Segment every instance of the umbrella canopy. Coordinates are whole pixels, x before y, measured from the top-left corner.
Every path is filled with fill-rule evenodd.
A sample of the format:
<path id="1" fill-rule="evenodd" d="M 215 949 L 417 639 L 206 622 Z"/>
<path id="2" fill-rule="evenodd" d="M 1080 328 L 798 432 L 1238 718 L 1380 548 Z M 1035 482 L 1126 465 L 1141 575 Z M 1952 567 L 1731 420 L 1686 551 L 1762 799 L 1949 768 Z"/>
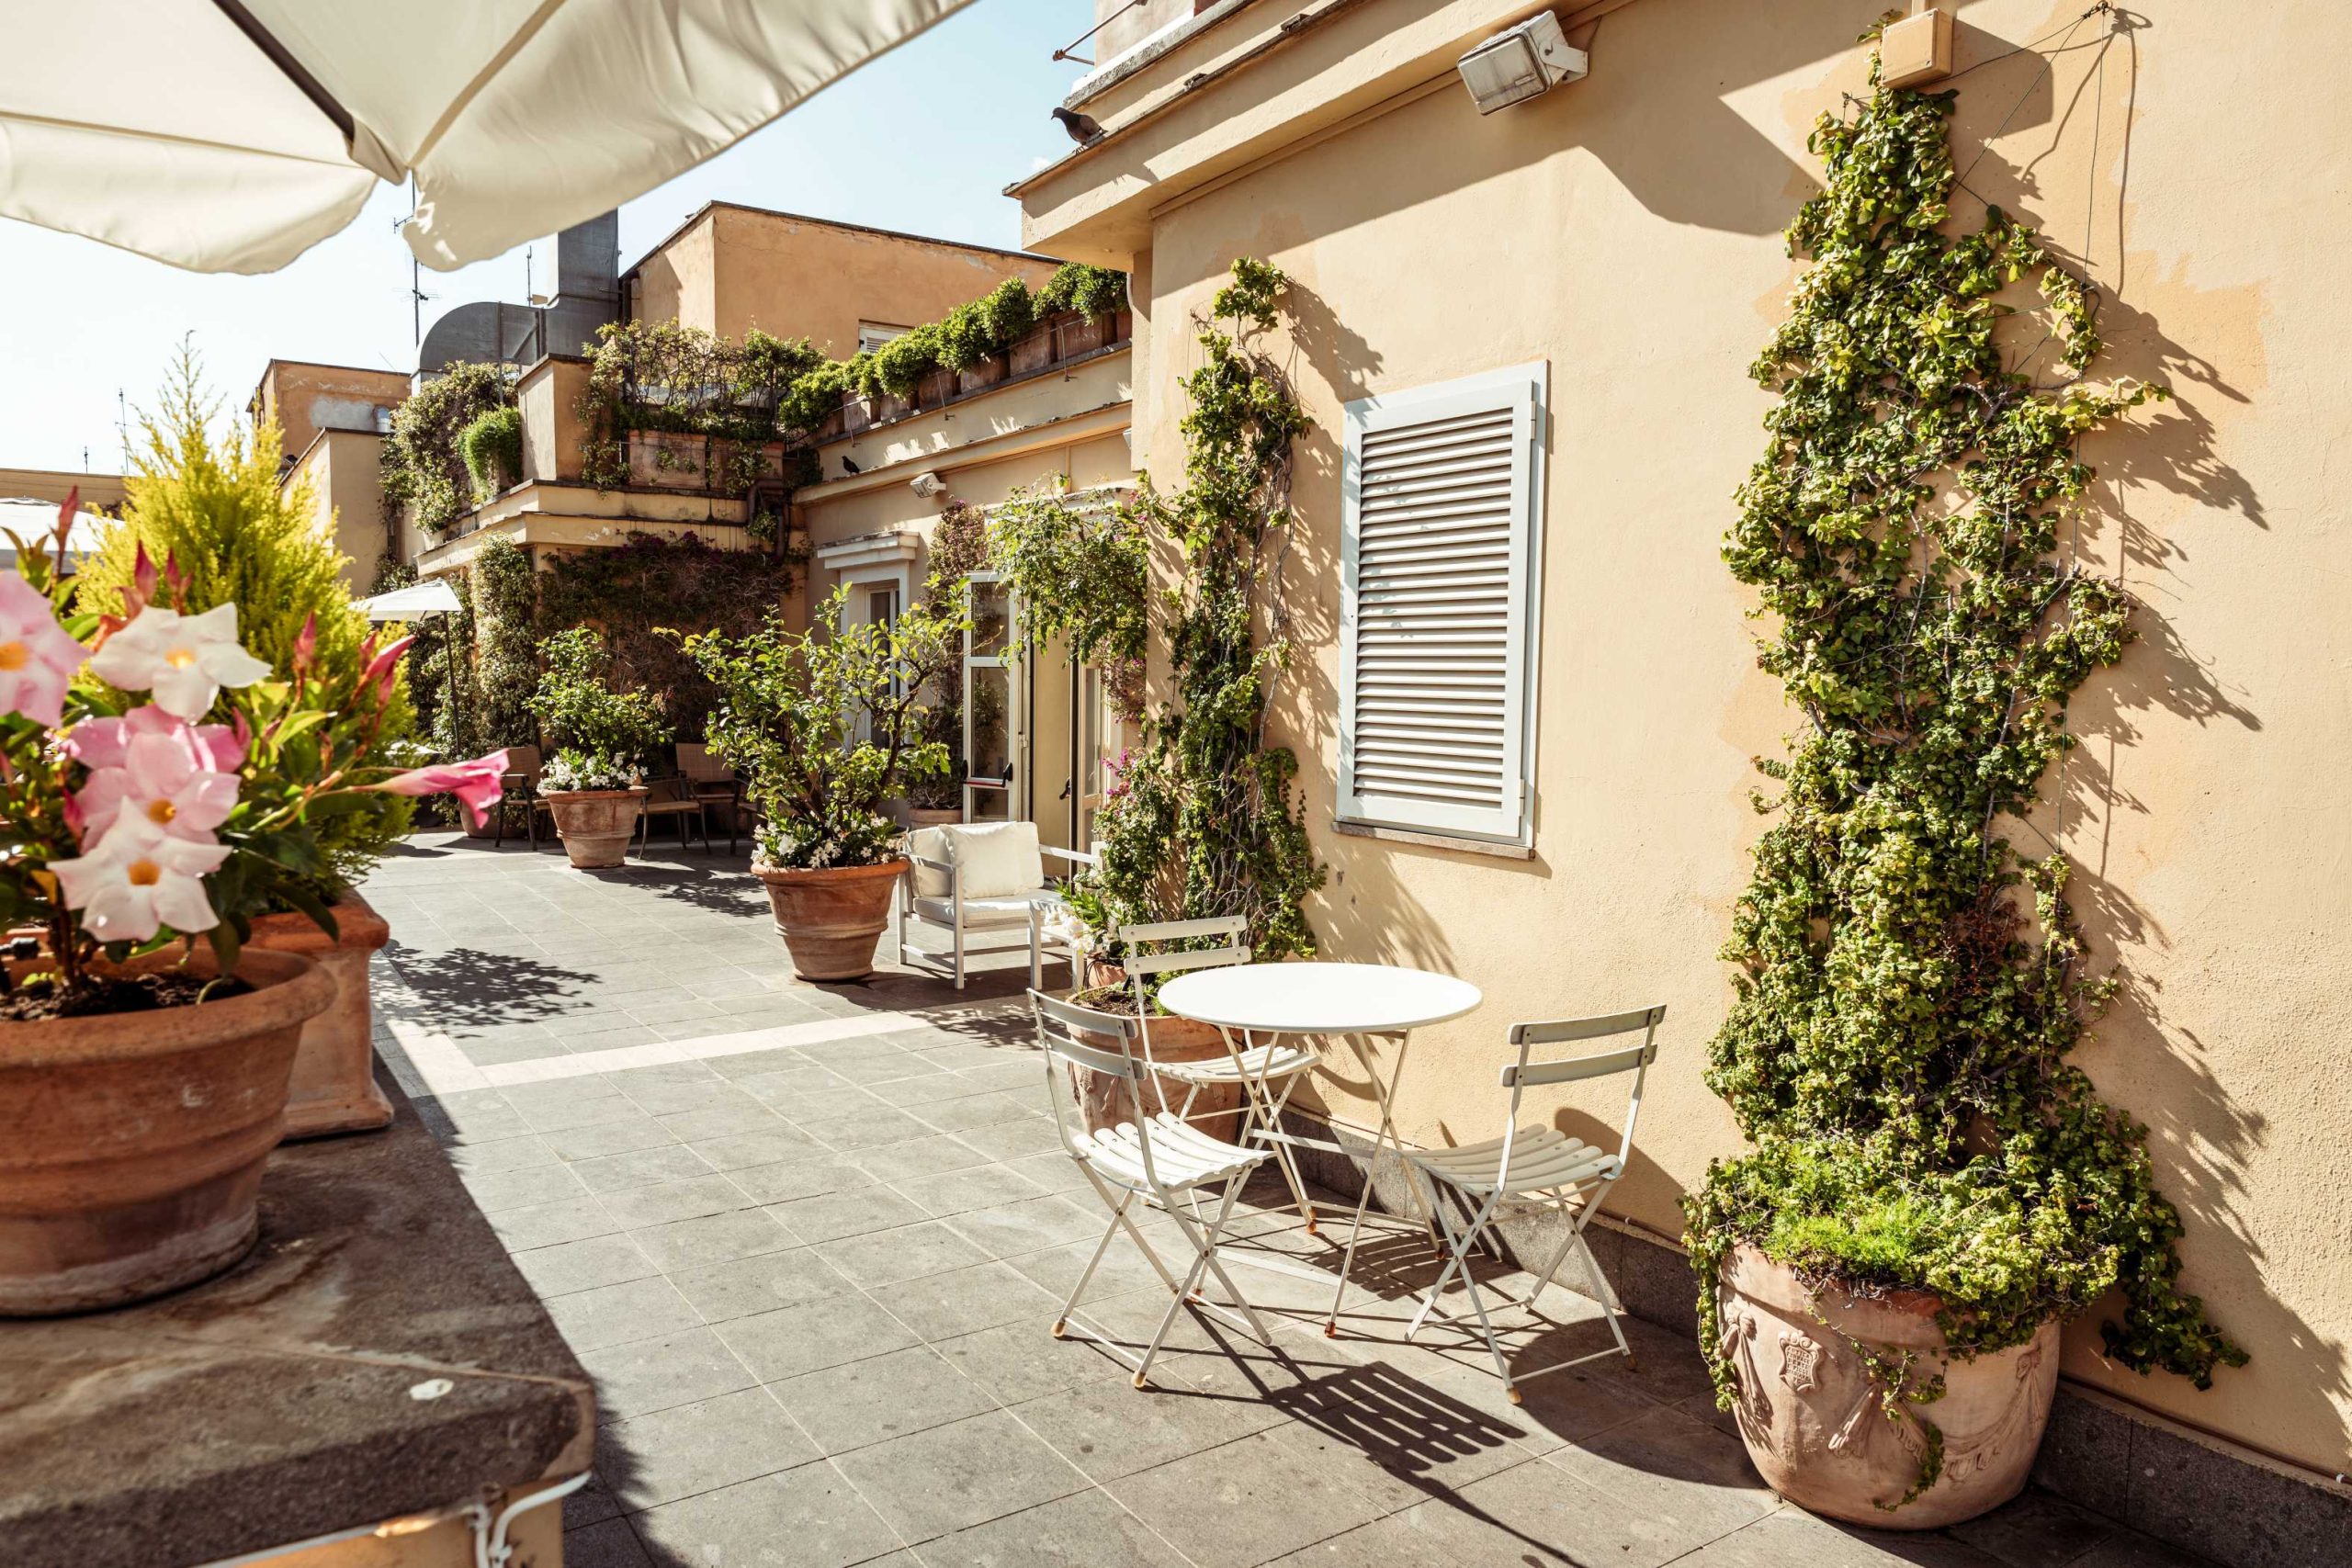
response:
<path id="1" fill-rule="evenodd" d="M 453 613 L 461 608 L 456 593 L 446 580 L 433 578 L 380 594 L 354 601 L 371 622 L 404 622 L 423 615 Z"/>
<path id="2" fill-rule="evenodd" d="M 11 8 L 9 68 L 0 85 L 0 214 L 92 238 L 201 272 L 271 272 L 352 221 L 379 181 L 416 180 L 417 209 L 402 232 L 425 265 L 453 270 L 617 206 L 720 152 L 838 78 L 959 8 L 968 0 L 407 0 L 395 4 L 321 4 L 316 0 L 79 0 Z"/>

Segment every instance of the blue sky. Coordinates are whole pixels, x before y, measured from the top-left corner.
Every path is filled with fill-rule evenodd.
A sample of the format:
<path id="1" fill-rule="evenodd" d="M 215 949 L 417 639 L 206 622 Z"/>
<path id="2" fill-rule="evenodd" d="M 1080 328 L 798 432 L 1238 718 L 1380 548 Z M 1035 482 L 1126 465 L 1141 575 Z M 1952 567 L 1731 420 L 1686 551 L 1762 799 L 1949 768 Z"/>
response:
<path id="1" fill-rule="evenodd" d="M 135 407 L 149 397 L 181 336 L 191 333 L 214 389 L 240 408 L 270 357 L 413 369 L 409 253 L 394 231 L 408 207 L 406 193 L 385 186 L 355 224 L 274 275 L 254 277 L 194 275 L 84 240 L 0 219 L 0 272 L 9 300 L 0 310 L 0 466 L 83 469 L 118 470 L 117 389 Z M 622 263 L 632 264 L 706 200 L 727 199 L 899 230 L 1007 246 L 1019 244 L 1018 209 L 1000 191 L 1068 144 L 1048 112 L 1084 68 L 1050 56 L 1092 24 L 1091 0 L 980 0 L 718 157 L 622 209 Z M 525 299 L 526 256 L 522 249 L 453 274 L 423 273 L 425 318 L 470 299 Z M 536 248 L 534 277 L 544 290 L 553 253 L 544 241 Z"/>

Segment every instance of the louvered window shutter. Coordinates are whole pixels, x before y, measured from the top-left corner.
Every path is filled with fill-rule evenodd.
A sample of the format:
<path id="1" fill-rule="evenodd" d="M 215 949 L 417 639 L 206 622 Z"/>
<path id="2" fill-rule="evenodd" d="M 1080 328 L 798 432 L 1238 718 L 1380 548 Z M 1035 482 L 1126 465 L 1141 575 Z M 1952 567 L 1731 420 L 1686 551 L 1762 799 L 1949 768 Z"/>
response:
<path id="1" fill-rule="evenodd" d="M 1340 771 L 1339 817 L 1344 821 L 1520 843 L 1528 841 L 1534 600 L 1542 491 L 1542 414 L 1548 367 L 1542 362 L 1349 403 L 1343 464 Z"/>

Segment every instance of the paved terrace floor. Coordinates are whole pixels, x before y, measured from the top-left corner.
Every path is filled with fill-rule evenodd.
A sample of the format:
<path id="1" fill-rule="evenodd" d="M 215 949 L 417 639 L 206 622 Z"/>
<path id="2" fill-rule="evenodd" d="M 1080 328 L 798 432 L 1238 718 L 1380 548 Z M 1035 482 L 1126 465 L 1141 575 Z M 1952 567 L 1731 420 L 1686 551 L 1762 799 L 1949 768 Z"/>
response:
<path id="1" fill-rule="evenodd" d="M 568 1506 L 571 1567 L 931 1568 L 1535 1565 L 1710 1568 L 2175 1568 L 2192 1561 L 2040 1493 L 1959 1530 L 1915 1537 L 1833 1527 L 1780 1503 L 1750 1469 L 1687 1340 L 1634 1322 L 1639 1371 L 1614 1360 L 1537 1381 L 1514 1408 L 1477 1355 L 1434 1336 L 1403 1345 L 1398 1302 L 1432 1271 L 1418 1241 L 1398 1235 L 1366 1258 L 1384 1299 L 1337 1341 L 1319 1333 L 1322 1294 L 1283 1274 L 1234 1270 L 1277 1327 L 1272 1350 L 1187 1314 L 1145 1393 L 1101 1349 L 1047 1334 L 1059 1299 L 1102 1230 L 1101 1210 L 1055 1139 L 1041 1066 L 1018 1014 L 1024 964 L 1006 957 L 967 992 L 889 966 L 865 985 L 822 987 L 793 981 L 761 893 L 739 858 L 673 850 L 615 873 L 573 873 L 558 853 L 420 835 L 365 887 L 395 932 L 377 982 L 379 1043 L 598 1386 L 604 1418 L 597 1480 Z M 1097 1316 L 1130 1340 L 1147 1336 L 1167 1297 L 1123 1241 L 1096 1288 Z M 1531 1360 L 1606 1342 L 1589 1301 L 1557 1291 Z M 1325 1258 L 1325 1247 L 1268 1215 L 1259 1246 Z"/>

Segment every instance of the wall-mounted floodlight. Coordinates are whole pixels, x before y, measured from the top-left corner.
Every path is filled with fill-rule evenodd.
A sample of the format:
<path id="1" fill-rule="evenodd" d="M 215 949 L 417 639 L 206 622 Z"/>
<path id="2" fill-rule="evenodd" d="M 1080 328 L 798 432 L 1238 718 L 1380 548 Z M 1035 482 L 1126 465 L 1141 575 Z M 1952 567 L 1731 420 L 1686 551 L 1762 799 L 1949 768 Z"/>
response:
<path id="1" fill-rule="evenodd" d="M 1460 57 L 1456 66 L 1482 116 L 1538 96 L 1558 84 L 1585 77 L 1589 65 L 1588 52 L 1569 46 L 1556 15 L 1546 10 L 1483 41 Z"/>
<path id="2" fill-rule="evenodd" d="M 935 472 L 927 470 L 918 474 L 910 480 L 910 487 L 918 497 L 929 499 L 944 492 L 948 487 Z"/>

